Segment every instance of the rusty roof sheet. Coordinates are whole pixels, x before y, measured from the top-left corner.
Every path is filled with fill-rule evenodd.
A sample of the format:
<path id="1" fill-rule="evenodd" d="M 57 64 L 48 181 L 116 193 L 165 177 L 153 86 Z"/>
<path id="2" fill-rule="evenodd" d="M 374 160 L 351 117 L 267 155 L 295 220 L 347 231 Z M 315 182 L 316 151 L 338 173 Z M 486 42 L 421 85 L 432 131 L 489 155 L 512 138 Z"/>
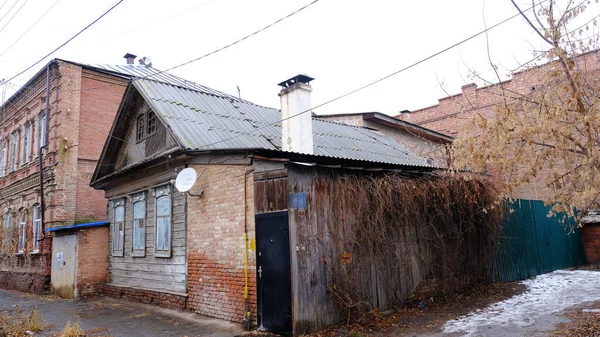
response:
<path id="1" fill-rule="evenodd" d="M 159 116 L 171 130 L 181 145 L 187 150 L 263 149 L 281 151 L 281 135 L 280 110 L 261 106 L 224 94 L 216 94 L 207 90 L 178 85 L 172 82 L 157 81 L 143 78 L 133 79 L 133 85 L 153 108 Z M 411 153 L 400 145 L 378 133 L 367 129 L 319 119 L 313 117 L 314 155 L 344 159 L 376 162 L 396 165 L 429 167 L 425 160 Z"/>

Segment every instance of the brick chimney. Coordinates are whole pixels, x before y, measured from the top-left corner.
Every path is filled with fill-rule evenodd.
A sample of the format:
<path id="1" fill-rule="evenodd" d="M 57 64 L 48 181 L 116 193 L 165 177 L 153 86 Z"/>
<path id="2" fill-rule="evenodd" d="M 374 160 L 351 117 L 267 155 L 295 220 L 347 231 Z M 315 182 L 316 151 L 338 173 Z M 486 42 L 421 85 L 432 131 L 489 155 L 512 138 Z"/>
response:
<path id="1" fill-rule="evenodd" d="M 312 112 L 308 111 L 311 107 L 311 100 L 310 98 L 312 89 L 309 83 L 313 78 L 300 74 L 278 84 L 283 88 L 279 94 L 281 105 L 282 131 L 282 150 L 287 151 L 308 154 L 313 154 Z"/>
<path id="2" fill-rule="evenodd" d="M 134 64 L 134 61 L 137 56 L 129 53 L 128 53 L 124 55 L 124 57 L 126 60 L 126 64 Z"/>

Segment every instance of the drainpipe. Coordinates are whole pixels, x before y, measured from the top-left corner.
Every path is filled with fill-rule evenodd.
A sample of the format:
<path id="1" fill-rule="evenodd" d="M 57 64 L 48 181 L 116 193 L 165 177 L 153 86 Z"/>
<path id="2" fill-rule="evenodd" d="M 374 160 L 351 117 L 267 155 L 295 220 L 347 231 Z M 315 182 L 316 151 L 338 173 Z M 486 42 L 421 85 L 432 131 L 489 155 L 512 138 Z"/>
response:
<path id="1" fill-rule="evenodd" d="M 253 172 L 253 170 L 249 170 L 244 173 L 244 191 L 243 195 L 244 199 L 243 206 L 244 204 L 244 237 L 243 235 L 244 243 L 244 278 L 245 276 L 244 285 L 244 316 L 242 324 L 244 330 L 249 331 L 251 328 L 251 313 L 249 309 L 248 283 L 249 255 L 248 233 L 247 218 L 247 178 L 247 174 Z"/>
<path id="2" fill-rule="evenodd" d="M 46 125 L 45 129 L 46 133 L 44 136 L 45 142 L 47 144 L 40 144 L 39 153 L 39 162 L 40 184 L 40 206 L 41 228 L 41 236 L 39 240 L 40 242 L 45 236 L 45 215 L 44 193 L 43 164 L 43 151 L 48 143 L 48 138 L 49 130 L 48 130 L 50 115 L 49 117 L 50 91 L 50 64 L 48 64 L 47 69 L 46 94 L 45 121 Z"/>

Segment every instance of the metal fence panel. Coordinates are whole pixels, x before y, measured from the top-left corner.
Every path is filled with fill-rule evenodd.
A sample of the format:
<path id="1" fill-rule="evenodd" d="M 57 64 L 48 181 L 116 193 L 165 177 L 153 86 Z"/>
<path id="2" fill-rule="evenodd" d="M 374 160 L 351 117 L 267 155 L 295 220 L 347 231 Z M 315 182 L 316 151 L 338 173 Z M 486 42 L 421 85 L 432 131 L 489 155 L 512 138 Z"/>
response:
<path id="1" fill-rule="evenodd" d="M 580 231 L 576 226 L 574 219 L 569 218 L 562 222 L 563 216 L 547 217 L 551 207 L 544 205 L 542 201 L 518 199 L 513 202 L 505 202 L 505 211 L 503 235 L 499 243 L 495 281 L 508 282 L 526 279 L 544 273 L 585 264 L 586 262 Z"/>

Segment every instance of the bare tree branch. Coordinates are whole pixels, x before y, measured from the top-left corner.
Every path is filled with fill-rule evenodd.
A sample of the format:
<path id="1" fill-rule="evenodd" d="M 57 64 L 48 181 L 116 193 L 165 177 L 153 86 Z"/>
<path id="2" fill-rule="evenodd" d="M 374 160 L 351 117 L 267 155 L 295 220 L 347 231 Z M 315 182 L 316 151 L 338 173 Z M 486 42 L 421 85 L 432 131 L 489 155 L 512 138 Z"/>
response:
<path id="1" fill-rule="evenodd" d="M 549 44 L 552 45 L 552 42 L 543 35 L 540 31 L 529 19 L 520 8 L 516 3 L 514 0 L 511 0 L 511 1 L 514 6 L 518 11 L 521 15 L 526 21 L 542 39 Z"/>

